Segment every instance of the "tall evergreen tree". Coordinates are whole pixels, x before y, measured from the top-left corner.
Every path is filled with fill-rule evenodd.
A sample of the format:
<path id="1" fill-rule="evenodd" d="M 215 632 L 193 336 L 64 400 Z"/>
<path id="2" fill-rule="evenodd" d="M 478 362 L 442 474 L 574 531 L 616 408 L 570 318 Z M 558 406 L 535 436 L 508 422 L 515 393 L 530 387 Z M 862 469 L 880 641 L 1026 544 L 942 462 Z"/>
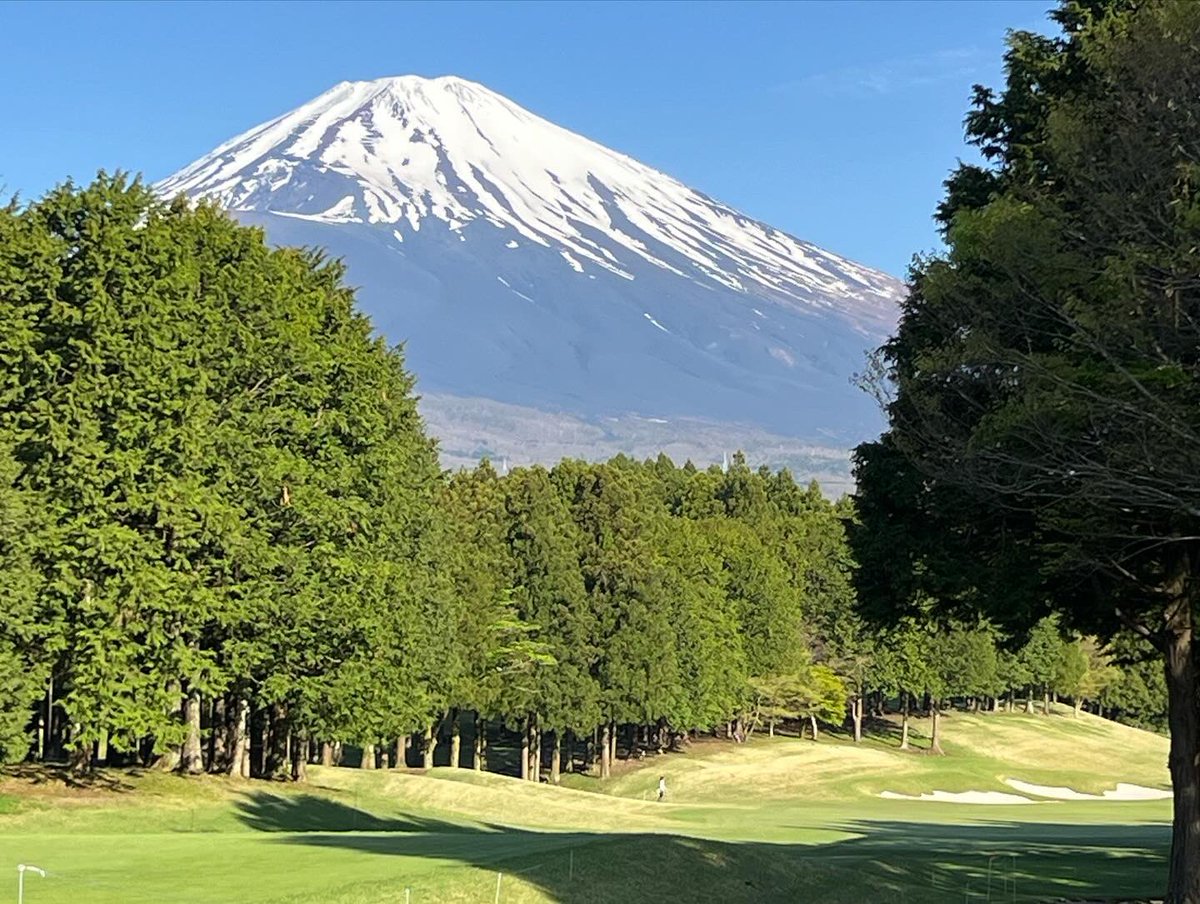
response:
<path id="1" fill-rule="evenodd" d="M 1004 91 L 979 89 L 966 127 L 991 165 L 961 170 L 951 178 L 942 211 L 948 254 L 917 263 L 898 335 L 884 350 L 885 371 L 894 389 L 885 439 L 858 451 L 859 507 L 872 539 L 861 548 L 863 593 L 886 589 L 903 601 L 914 574 L 930 596 L 949 608 L 981 610 L 1024 629 L 1056 609 L 1073 629 L 1107 638 L 1130 629 L 1155 645 L 1165 666 L 1170 699 L 1175 817 L 1167 901 L 1200 902 L 1200 681 L 1193 635 L 1200 574 L 1196 536 L 1200 437 L 1197 354 L 1200 344 L 1200 218 L 1195 188 L 1200 156 L 1200 8 L 1190 3 L 1064 2 L 1054 15 L 1064 33 L 1055 39 L 1020 32 L 1011 37 Z M 886 566 L 884 536 L 897 540 Z"/>

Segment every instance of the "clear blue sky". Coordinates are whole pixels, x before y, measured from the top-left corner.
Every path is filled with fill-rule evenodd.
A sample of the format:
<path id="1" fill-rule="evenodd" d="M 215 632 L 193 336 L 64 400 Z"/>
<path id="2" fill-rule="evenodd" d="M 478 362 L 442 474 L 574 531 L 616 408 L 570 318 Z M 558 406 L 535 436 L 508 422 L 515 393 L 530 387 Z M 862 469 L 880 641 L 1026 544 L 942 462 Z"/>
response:
<path id="1" fill-rule="evenodd" d="M 913 253 L 937 246 L 930 215 L 940 197 L 940 183 L 959 157 L 971 157 L 960 128 L 972 83 L 998 84 L 1006 29 L 1052 29 L 1045 15 L 1051 0 L 995 2 L 583 3 L 12 3 L 0 0 L 0 81 L 4 126 L 0 131 L 0 187 L 30 199 L 65 178 L 88 179 L 98 168 L 136 170 L 160 179 L 228 138 L 296 106 L 340 81 L 404 74 L 457 75 L 481 82 L 541 115 L 654 166 L 758 218 L 854 259 L 901 275 Z"/>

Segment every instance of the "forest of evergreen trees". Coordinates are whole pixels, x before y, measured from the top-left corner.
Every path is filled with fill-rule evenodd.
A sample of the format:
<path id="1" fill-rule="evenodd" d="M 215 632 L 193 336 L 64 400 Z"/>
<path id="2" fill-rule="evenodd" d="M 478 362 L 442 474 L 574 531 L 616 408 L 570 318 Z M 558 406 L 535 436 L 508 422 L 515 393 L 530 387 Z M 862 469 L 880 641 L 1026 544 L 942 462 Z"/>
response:
<path id="1" fill-rule="evenodd" d="M 1085 638 L 1066 637 L 1049 618 L 1024 637 L 1004 637 L 985 623 L 914 619 L 878 628 L 856 607 L 848 532 L 856 529 L 853 505 L 735 456 L 729 468 L 626 459 L 522 468 L 501 476 L 485 461 L 473 471 L 443 474 L 417 412 L 413 379 L 356 308 L 340 267 L 309 251 L 268 248 L 261 235 L 212 208 L 160 202 L 140 183 L 103 175 L 88 187 L 63 186 L 36 202 L 0 210 L 0 590 L 0 753 L 5 761 L 65 759 L 81 770 L 108 763 L 300 779 L 306 762 L 431 765 L 489 768 L 488 737 L 502 736 L 524 754 L 503 766 L 531 777 L 595 765 L 607 776 L 615 753 L 674 748 L 693 732 L 747 733 L 845 726 L 857 739 L 876 714 L 1045 705 L 1053 694 L 1141 724 L 1158 725 L 1164 707 L 1161 671 Z"/>

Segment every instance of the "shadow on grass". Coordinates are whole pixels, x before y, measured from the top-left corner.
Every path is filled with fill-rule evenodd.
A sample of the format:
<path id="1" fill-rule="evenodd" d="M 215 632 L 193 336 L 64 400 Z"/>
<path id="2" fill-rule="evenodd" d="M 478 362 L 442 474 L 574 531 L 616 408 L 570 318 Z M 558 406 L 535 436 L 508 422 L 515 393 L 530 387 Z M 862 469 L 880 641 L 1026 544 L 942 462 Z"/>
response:
<path id="1" fill-rule="evenodd" d="M 126 792 L 134 790 L 135 785 L 125 779 L 136 779 L 142 775 L 143 770 L 134 769 L 116 770 L 98 769 L 82 774 L 73 771 L 65 765 L 51 764 L 31 764 L 10 765 L 4 768 L 3 775 L 34 786 L 52 786 L 57 785 L 74 790 L 88 790 L 110 792 Z"/>
<path id="2" fill-rule="evenodd" d="M 847 837 L 827 844 L 784 844 L 716 841 L 676 835 L 533 831 L 498 825 L 463 826 L 426 817 L 386 818 L 315 795 L 284 796 L 255 791 L 238 806 L 241 820 L 253 830 L 279 833 L 281 843 L 428 860 L 431 866 L 448 863 L 518 876 L 555 901 L 576 904 L 627 904 L 631 897 L 642 900 L 749 902 L 849 902 L 1068 901 L 1128 900 L 1158 893 L 1165 881 L 1165 857 L 1170 841 L 1169 826 L 1154 824 L 1069 824 L 999 821 L 964 825 L 875 820 L 853 821 L 831 827 Z M 404 867 L 397 882 L 429 881 L 429 871 Z M 462 882 L 483 882 L 480 876 L 463 876 Z M 427 900 L 443 886 L 427 888 Z"/>
<path id="3" fill-rule="evenodd" d="M 297 833 L 447 833 L 453 831 L 471 831 L 445 822 L 412 816 L 396 817 L 379 817 L 365 810 L 317 795 L 307 794 L 278 795 L 265 792 L 252 792 L 235 803 L 237 818 L 251 829 L 266 832 Z"/>

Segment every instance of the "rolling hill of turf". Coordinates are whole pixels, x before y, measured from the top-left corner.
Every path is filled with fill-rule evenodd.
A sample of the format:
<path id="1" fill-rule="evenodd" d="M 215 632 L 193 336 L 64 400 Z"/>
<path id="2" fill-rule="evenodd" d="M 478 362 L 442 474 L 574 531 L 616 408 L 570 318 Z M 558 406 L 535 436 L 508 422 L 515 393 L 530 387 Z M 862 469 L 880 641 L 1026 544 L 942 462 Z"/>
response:
<path id="1" fill-rule="evenodd" d="M 1096 900 L 1150 897 L 1164 885 L 1170 801 L 1040 801 L 1026 805 L 985 805 L 882 799 L 879 792 L 1011 791 L 1006 778 L 1097 793 L 1120 782 L 1166 788 L 1166 739 L 1064 709 L 1050 715 L 954 714 L 944 719 L 945 757 L 900 751 L 888 725 L 859 745 L 828 735 L 818 741 L 754 736 L 747 744 L 700 740 L 684 752 L 622 764 L 610 782 L 565 775 L 563 788 L 443 767 L 428 773 L 313 768 L 304 786 L 112 771 L 78 787 L 49 770 L 18 771 L 0 782 L 0 870 L 31 862 L 47 870 L 47 878 L 26 875 L 28 904 L 182 902 L 186 904 L 400 904 L 503 902 L 755 901 L 886 902 Z M 659 774 L 668 778 L 668 801 L 653 801 Z"/>

